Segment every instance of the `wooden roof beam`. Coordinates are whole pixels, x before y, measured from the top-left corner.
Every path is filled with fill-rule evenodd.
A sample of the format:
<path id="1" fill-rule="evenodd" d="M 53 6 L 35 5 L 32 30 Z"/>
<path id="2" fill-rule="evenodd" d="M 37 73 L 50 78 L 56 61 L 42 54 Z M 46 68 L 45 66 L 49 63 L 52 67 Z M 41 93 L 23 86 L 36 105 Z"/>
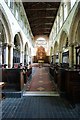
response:
<path id="1" fill-rule="evenodd" d="M 44 19 L 42 18 L 47 19 L 52 19 L 56 17 L 54 16 L 45 16 L 39 17 L 35 16 L 35 18 L 31 17 L 30 16 L 29 20 L 40 19 Z"/>
<path id="2" fill-rule="evenodd" d="M 30 9 L 26 9 L 26 11 L 44 11 L 42 10 L 50 11 L 48 10 L 52 11 L 55 10 L 55 11 L 59 8 L 32 8 Z"/>

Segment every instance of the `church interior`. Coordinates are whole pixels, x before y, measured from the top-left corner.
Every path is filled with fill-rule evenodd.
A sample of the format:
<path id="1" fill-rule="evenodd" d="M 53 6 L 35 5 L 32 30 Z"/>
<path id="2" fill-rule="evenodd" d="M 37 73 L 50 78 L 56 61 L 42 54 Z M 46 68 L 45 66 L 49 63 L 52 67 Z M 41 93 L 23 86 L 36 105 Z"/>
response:
<path id="1" fill-rule="evenodd" d="M 1 120 L 8 120 L 15 119 L 13 120 L 36 119 L 63 119 L 61 120 L 68 119 L 80 119 L 80 0 L 60 0 L 52 1 L 42 0 L 40 1 L 36 0 L 30 1 L 32 0 L 0 0 L 0 114 Z"/>

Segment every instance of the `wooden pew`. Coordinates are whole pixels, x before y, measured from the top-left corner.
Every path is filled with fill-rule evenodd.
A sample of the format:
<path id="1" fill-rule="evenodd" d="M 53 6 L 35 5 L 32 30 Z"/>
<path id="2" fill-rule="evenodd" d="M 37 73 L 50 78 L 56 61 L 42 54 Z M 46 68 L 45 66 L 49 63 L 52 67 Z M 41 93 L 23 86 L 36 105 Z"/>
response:
<path id="1" fill-rule="evenodd" d="M 0 99 L 4 98 L 6 96 L 2 93 L 2 89 L 4 89 L 5 85 L 5 83 L 4 82 L 0 82 Z"/>
<path id="2" fill-rule="evenodd" d="M 69 69 L 71 70 L 66 70 L 66 79 L 65 86 L 66 94 L 69 100 L 73 102 L 74 103 L 80 103 L 80 70 L 75 70 L 77 69 L 73 70 Z"/>
<path id="3" fill-rule="evenodd" d="M 6 83 L 6 87 L 9 88 L 11 88 L 12 90 L 12 88 L 18 91 L 21 91 L 22 90 L 24 86 L 24 82 L 23 73 L 21 69 L 11 68 L 13 69 L 2 69 L 2 81 Z"/>
<path id="4" fill-rule="evenodd" d="M 64 94 L 65 92 L 65 87 L 66 75 L 66 70 L 63 68 L 59 68 L 57 76 L 57 86 L 60 94 Z"/>
<path id="5" fill-rule="evenodd" d="M 52 77 L 54 77 L 54 67 L 49 67 L 49 71 Z"/>

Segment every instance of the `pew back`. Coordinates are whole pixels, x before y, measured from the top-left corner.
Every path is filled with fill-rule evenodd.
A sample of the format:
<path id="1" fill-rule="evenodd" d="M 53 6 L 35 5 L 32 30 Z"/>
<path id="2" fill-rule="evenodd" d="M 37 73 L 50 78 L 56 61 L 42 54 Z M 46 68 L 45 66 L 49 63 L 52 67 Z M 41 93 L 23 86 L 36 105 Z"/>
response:
<path id="1" fill-rule="evenodd" d="M 7 83 L 8 86 L 11 87 L 9 86 L 15 87 L 15 89 L 19 91 L 23 89 L 24 85 L 23 73 L 21 69 L 17 69 L 13 68 L 11 69 L 2 69 L 2 81 Z"/>

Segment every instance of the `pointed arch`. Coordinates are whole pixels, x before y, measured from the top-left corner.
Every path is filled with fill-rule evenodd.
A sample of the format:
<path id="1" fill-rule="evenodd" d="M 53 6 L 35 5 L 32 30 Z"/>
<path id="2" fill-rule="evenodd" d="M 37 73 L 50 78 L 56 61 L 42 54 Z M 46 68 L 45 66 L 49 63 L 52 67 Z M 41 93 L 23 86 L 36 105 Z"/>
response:
<path id="1" fill-rule="evenodd" d="M 12 35 L 12 31 L 10 23 L 6 14 L 3 8 L 2 7 L 1 5 L 0 8 L 0 19 L 4 27 L 5 32 L 6 36 L 6 41 L 4 42 L 9 43 L 11 42 Z"/>
<path id="2" fill-rule="evenodd" d="M 78 6 L 75 11 L 75 13 L 73 17 L 73 19 L 71 25 L 69 34 L 70 40 L 70 44 L 74 44 L 72 45 L 76 44 L 76 39 L 77 29 L 80 23 L 80 2 L 78 2 Z"/>
<path id="3" fill-rule="evenodd" d="M 59 51 L 62 51 L 63 47 L 66 47 L 66 43 L 68 40 L 68 34 L 63 30 L 61 33 L 61 34 L 59 42 Z"/>
<path id="4" fill-rule="evenodd" d="M 1 6 L 0 9 L 0 42 L 2 42 L 2 46 L 1 50 L 2 48 L 2 53 L 0 54 L 2 54 L 0 58 L 1 64 L 7 64 L 9 67 L 10 62 L 9 64 L 10 60 L 10 46 L 9 46 L 11 42 L 12 34 L 12 33 L 9 21 L 6 14 L 5 13 L 4 8 L 3 10 Z M 1 59 L 1 57 L 2 57 L 2 58 Z"/>
<path id="5" fill-rule="evenodd" d="M 54 44 L 54 54 L 58 53 L 58 46 L 59 48 L 58 44 L 57 40 Z"/>
<path id="6" fill-rule="evenodd" d="M 23 42 L 22 37 L 20 33 L 21 32 L 19 32 L 15 34 L 14 39 L 14 43 L 13 56 L 13 63 L 20 63 L 21 62 L 22 64 L 23 58 Z"/>

